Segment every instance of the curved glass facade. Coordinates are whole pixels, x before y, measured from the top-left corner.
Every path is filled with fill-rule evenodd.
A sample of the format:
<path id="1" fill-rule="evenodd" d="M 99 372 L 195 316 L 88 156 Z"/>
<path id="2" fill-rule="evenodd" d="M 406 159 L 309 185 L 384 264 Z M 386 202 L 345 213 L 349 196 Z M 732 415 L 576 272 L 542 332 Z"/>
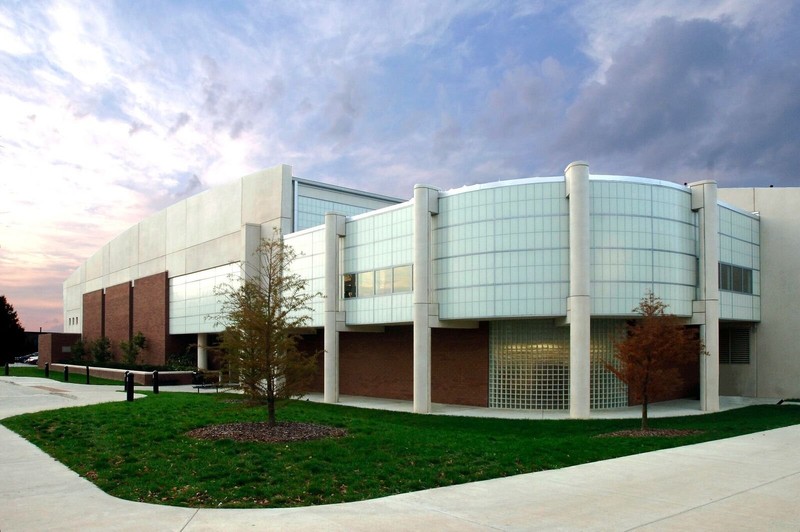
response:
<path id="1" fill-rule="evenodd" d="M 557 316 L 566 314 L 566 298 L 568 294 L 569 260 L 568 206 L 563 179 L 543 179 L 442 194 L 439 201 L 439 215 L 434 217 L 433 240 L 433 270 L 435 290 L 441 319 L 471 319 L 534 316 Z"/>
<path id="2" fill-rule="evenodd" d="M 592 315 L 629 316 L 647 292 L 651 291 L 669 305 L 670 313 L 691 317 L 697 282 L 697 225 L 696 216 L 691 207 L 691 192 L 684 187 L 655 181 L 617 179 L 593 177 L 591 181 L 591 275 Z"/>

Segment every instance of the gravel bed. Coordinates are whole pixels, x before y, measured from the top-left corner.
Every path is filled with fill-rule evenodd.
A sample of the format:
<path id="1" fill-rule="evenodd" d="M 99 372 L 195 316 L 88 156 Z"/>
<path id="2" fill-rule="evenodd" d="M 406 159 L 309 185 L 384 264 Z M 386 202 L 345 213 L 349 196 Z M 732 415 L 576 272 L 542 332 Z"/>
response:
<path id="1" fill-rule="evenodd" d="M 704 431 L 687 429 L 649 429 L 645 430 L 639 429 L 635 429 L 631 430 L 622 430 L 604 434 L 598 435 L 595 437 L 677 437 L 704 433 L 702 432 Z"/>
<path id="2" fill-rule="evenodd" d="M 280 422 L 271 427 L 267 422 L 249 422 L 247 423 L 230 423 L 206 426 L 187 432 L 188 436 L 199 439 L 211 440 L 228 439 L 238 441 L 281 442 L 301 441 L 328 438 L 336 438 L 346 436 L 348 432 L 344 429 L 308 423 L 292 422 Z"/>

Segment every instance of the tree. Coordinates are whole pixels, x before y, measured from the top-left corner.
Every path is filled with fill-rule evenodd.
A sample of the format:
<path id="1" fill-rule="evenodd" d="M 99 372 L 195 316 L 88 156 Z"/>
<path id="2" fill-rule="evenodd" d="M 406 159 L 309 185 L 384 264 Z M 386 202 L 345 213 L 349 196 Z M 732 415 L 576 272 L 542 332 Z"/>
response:
<path id="1" fill-rule="evenodd" d="M 706 353 L 703 345 L 693 330 L 684 327 L 679 318 L 664 311 L 669 307 L 650 291 L 633 310 L 642 316 L 628 325 L 626 338 L 615 344 L 617 365 L 606 364 L 606 368 L 613 373 L 628 386 L 630 395 L 642 404 L 642 417 L 641 430 L 648 430 L 648 405 L 650 400 L 659 395 L 677 390 L 683 382 L 680 372 L 680 368 Z"/>
<path id="2" fill-rule="evenodd" d="M 146 346 L 146 340 L 142 332 L 137 332 L 129 342 L 125 341 L 120 341 L 120 348 L 125 359 L 125 363 L 131 366 L 136 366 L 139 353 Z"/>
<path id="3" fill-rule="evenodd" d="M 18 316 L 14 308 L 7 300 L 6 295 L 0 295 L 0 362 L 4 363 L 13 361 L 15 355 L 21 355 L 25 344 L 25 335 L 24 330 L 19 321 Z"/>
<path id="4" fill-rule="evenodd" d="M 219 341 L 223 359 L 233 373 L 238 375 L 244 393 L 253 401 L 267 404 L 269 426 L 276 424 L 276 404 L 280 400 L 303 396 L 316 369 L 316 354 L 306 354 L 299 351 L 297 330 L 305 326 L 310 320 L 310 301 L 316 295 L 306 292 L 306 281 L 299 276 L 290 272 L 289 268 L 296 255 L 276 231 L 272 238 L 262 240 L 255 253 L 258 258 L 256 272 L 245 271 L 241 280 L 216 287 L 215 293 L 223 299 L 221 314 L 215 317 L 217 324 L 225 326 Z"/>

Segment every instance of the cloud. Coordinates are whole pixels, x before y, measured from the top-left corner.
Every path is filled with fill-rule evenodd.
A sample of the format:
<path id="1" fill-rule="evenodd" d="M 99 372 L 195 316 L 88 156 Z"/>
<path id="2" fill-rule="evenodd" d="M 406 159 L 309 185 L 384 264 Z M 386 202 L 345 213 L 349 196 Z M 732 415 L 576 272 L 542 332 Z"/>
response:
<path id="1" fill-rule="evenodd" d="M 763 44 L 754 39 L 751 27 L 739 27 L 727 21 L 695 20 L 680 21 L 670 18 L 663 18 L 653 22 L 642 35 L 619 49 L 606 73 L 604 82 L 594 81 L 584 87 L 566 113 L 564 126 L 552 146 L 553 160 L 587 159 L 612 171 L 616 161 L 625 161 L 626 171 L 680 180 L 717 178 L 723 185 L 742 182 L 747 175 L 766 167 L 770 161 L 782 163 L 775 155 L 800 142 L 798 91 L 800 87 L 800 69 L 775 61 L 764 61 L 759 58 Z M 798 37 L 788 37 L 799 45 Z"/>
<path id="2" fill-rule="evenodd" d="M 175 121 L 172 125 L 167 132 L 167 136 L 169 137 L 175 134 L 179 130 L 190 122 L 191 118 L 189 114 L 185 112 L 180 112 Z"/>

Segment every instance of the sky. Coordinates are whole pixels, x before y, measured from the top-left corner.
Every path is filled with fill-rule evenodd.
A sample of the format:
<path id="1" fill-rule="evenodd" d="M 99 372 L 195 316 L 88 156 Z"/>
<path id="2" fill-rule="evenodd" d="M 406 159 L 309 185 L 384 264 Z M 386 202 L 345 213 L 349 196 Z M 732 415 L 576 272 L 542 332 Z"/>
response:
<path id="1" fill-rule="evenodd" d="M 722 186 L 800 186 L 800 174 L 795 170 L 800 149 L 800 2 L 791 0 L 609 1 L 552 2 L 499 0 L 307 1 L 165 0 L 81 1 L 0 0 L 0 294 L 5 294 L 27 330 L 62 331 L 62 285 L 67 276 L 104 244 L 143 218 L 195 193 L 281 163 L 291 165 L 296 176 L 409 199 L 417 182 L 448 188 L 512 178 L 561 175 L 571 161 L 588 160 L 591 173 L 640 176 L 679 182 L 714 179 Z"/>

